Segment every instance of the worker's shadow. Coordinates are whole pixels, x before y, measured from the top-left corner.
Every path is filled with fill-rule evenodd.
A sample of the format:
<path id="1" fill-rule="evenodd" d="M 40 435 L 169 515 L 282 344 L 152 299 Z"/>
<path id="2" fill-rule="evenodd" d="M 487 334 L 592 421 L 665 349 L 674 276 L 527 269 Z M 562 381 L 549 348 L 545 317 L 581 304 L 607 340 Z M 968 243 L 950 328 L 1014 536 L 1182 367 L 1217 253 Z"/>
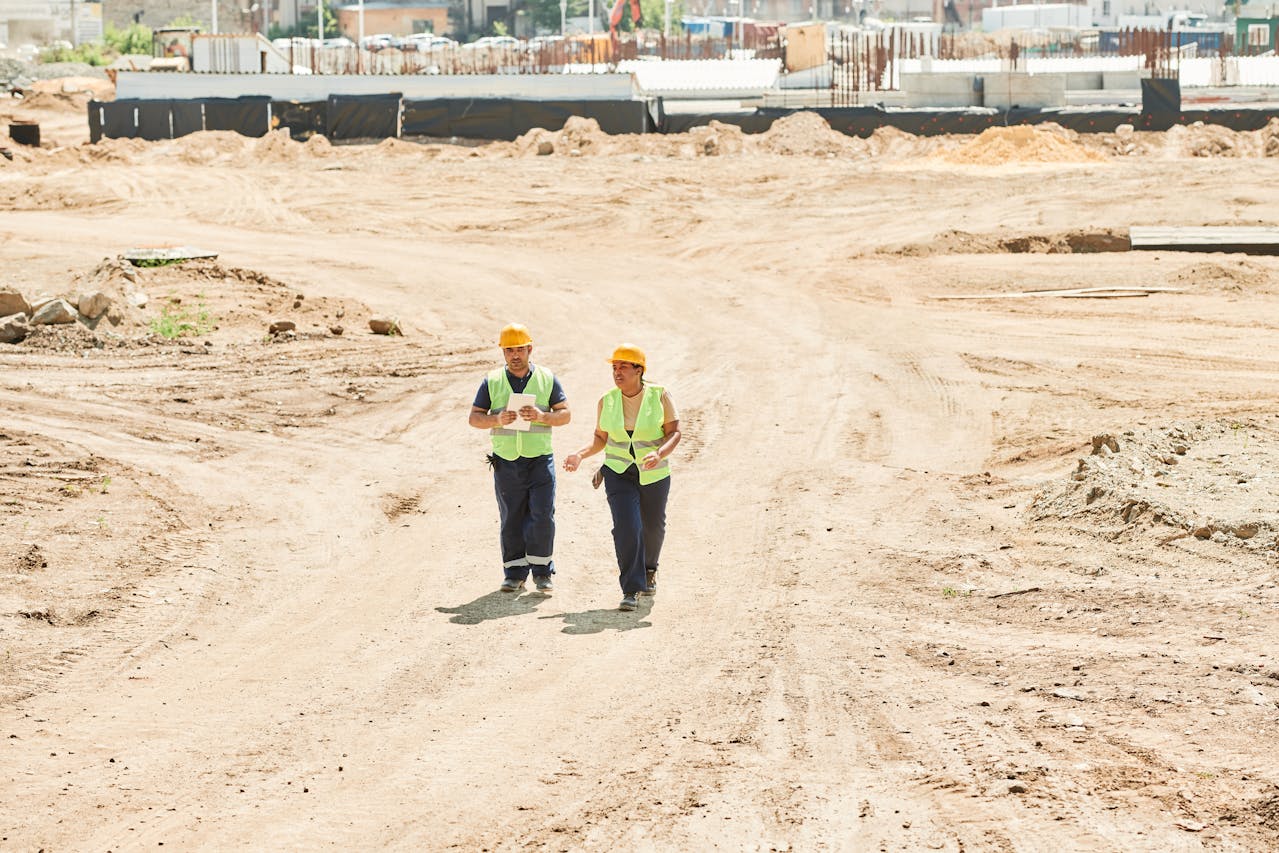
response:
<path id="1" fill-rule="evenodd" d="M 616 609 L 600 609 L 571 613 L 554 614 L 538 617 L 540 619 L 561 619 L 566 623 L 561 633 L 573 635 L 592 634 L 610 630 L 623 631 L 652 627 L 652 622 L 646 620 L 653 608 L 654 598 L 646 596 L 640 596 L 636 611 L 623 611 Z"/>
<path id="2" fill-rule="evenodd" d="M 535 592 L 515 594 L 509 592 L 493 591 L 471 602 L 455 607 L 436 607 L 436 612 L 452 614 L 451 623 L 466 625 L 474 625 L 491 620 L 514 616 L 525 615 L 533 612 L 549 597 Z"/>

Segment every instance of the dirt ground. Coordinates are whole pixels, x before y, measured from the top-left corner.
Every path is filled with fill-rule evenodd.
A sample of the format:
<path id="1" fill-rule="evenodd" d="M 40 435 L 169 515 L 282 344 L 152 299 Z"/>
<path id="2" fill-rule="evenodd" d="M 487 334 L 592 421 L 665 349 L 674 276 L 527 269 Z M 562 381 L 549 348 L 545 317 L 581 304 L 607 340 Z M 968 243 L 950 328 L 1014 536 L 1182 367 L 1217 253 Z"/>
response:
<path id="1" fill-rule="evenodd" d="M 1129 225 L 1268 224 L 1279 218 L 1279 160 L 1265 156 L 1266 138 L 1196 130 L 1083 141 L 1069 137 L 840 140 L 798 122 L 750 141 L 720 127 L 669 140 L 607 139 L 581 129 L 477 149 L 403 142 L 346 146 L 204 134 L 168 143 L 66 141 L 0 161 L 0 283 L 27 294 L 144 293 L 148 301 L 90 327 L 45 327 L 0 350 L 0 844 L 16 850 L 243 849 L 1265 850 L 1279 848 L 1279 585 L 1278 259 L 1257 256 L 1110 251 Z M 554 436 L 560 457 L 587 441 L 595 401 L 611 384 L 605 357 L 621 339 L 642 344 L 683 413 L 659 595 L 621 613 L 607 506 L 584 473 L 559 475 L 555 595 L 503 594 L 486 436 L 465 423 L 501 325 L 516 318 L 533 329 L 536 359 L 560 374 L 576 418 Z M 935 297 L 1136 284 L 1176 288 L 1141 298 L 939 299 Z M 173 245 L 213 249 L 218 259 L 134 270 L 116 259 L 126 248 Z M 189 320 L 191 333 L 170 341 L 151 327 L 163 315 Z M 396 318 L 403 336 L 372 335 L 372 315 Z M 267 333 L 277 319 L 297 323 L 292 336 Z M 76 108 L 47 104 L 49 127 Z"/>

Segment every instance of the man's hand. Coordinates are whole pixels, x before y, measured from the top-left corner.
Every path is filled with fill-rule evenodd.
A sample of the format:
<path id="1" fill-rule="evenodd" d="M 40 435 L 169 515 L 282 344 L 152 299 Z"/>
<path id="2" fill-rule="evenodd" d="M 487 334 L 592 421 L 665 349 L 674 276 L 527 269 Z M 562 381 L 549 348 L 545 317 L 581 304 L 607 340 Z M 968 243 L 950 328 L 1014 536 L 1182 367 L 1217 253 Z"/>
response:
<path id="1" fill-rule="evenodd" d="M 582 458 L 580 454 L 574 453 L 566 457 L 563 464 L 564 470 L 569 473 L 575 472 L 578 468 Z"/>
<path id="2" fill-rule="evenodd" d="M 516 420 L 517 416 L 514 411 L 507 410 L 501 412 L 496 415 L 499 426 L 505 426 L 511 424 Z"/>
<path id="3" fill-rule="evenodd" d="M 543 414 L 541 410 L 534 406 L 524 406 L 519 410 L 519 414 L 525 421 L 537 421 Z"/>

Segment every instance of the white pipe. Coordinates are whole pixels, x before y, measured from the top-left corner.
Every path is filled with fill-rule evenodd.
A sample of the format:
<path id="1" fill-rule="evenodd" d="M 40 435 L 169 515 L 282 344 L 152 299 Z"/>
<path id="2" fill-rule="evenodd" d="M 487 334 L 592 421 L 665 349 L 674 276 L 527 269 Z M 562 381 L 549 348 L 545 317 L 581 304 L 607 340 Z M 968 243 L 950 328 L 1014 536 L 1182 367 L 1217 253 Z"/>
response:
<path id="1" fill-rule="evenodd" d="M 359 0 L 358 9 L 358 35 L 357 46 L 362 49 L 365 35 L 364 20 L 364 0 Z"/>
<path id="2" fill-rule="evenodd" d="M 217 6 L 218 0 L 211 0 L 211 28 L 212 34 L 218 34 L 218 11 Z"/>
<path id="3" fill-rule="evenodd" d="M 323 6 L 323 0 L 318 0 L 317 5 L 317 33 L 318 39 L 322 44 L 324 37 Z"/>

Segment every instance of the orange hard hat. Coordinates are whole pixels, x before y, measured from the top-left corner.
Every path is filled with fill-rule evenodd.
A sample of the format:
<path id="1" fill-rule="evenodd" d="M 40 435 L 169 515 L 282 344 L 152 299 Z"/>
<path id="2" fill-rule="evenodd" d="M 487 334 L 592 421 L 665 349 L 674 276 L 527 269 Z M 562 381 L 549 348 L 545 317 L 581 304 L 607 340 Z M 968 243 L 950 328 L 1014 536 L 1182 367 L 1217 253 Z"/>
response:
<path id="1" fill-rule="evenodd" d="M 636 364 L 646 369 L 646 360 L 645 353 L 638 347 L 633 344 L 627 343 L 623 343 L 616 347 L 612 355 L 608 360 L 610 363 L 617 362 L 626 362 Z"/>
<path id="2" fill-rule="evenodd" d="M 499 346 L 503 348 L 524 346 L 533 344 L 531 336 L 526 326 L 516 323 L 510 323 L 501 330 L 499 341 Z"/>

